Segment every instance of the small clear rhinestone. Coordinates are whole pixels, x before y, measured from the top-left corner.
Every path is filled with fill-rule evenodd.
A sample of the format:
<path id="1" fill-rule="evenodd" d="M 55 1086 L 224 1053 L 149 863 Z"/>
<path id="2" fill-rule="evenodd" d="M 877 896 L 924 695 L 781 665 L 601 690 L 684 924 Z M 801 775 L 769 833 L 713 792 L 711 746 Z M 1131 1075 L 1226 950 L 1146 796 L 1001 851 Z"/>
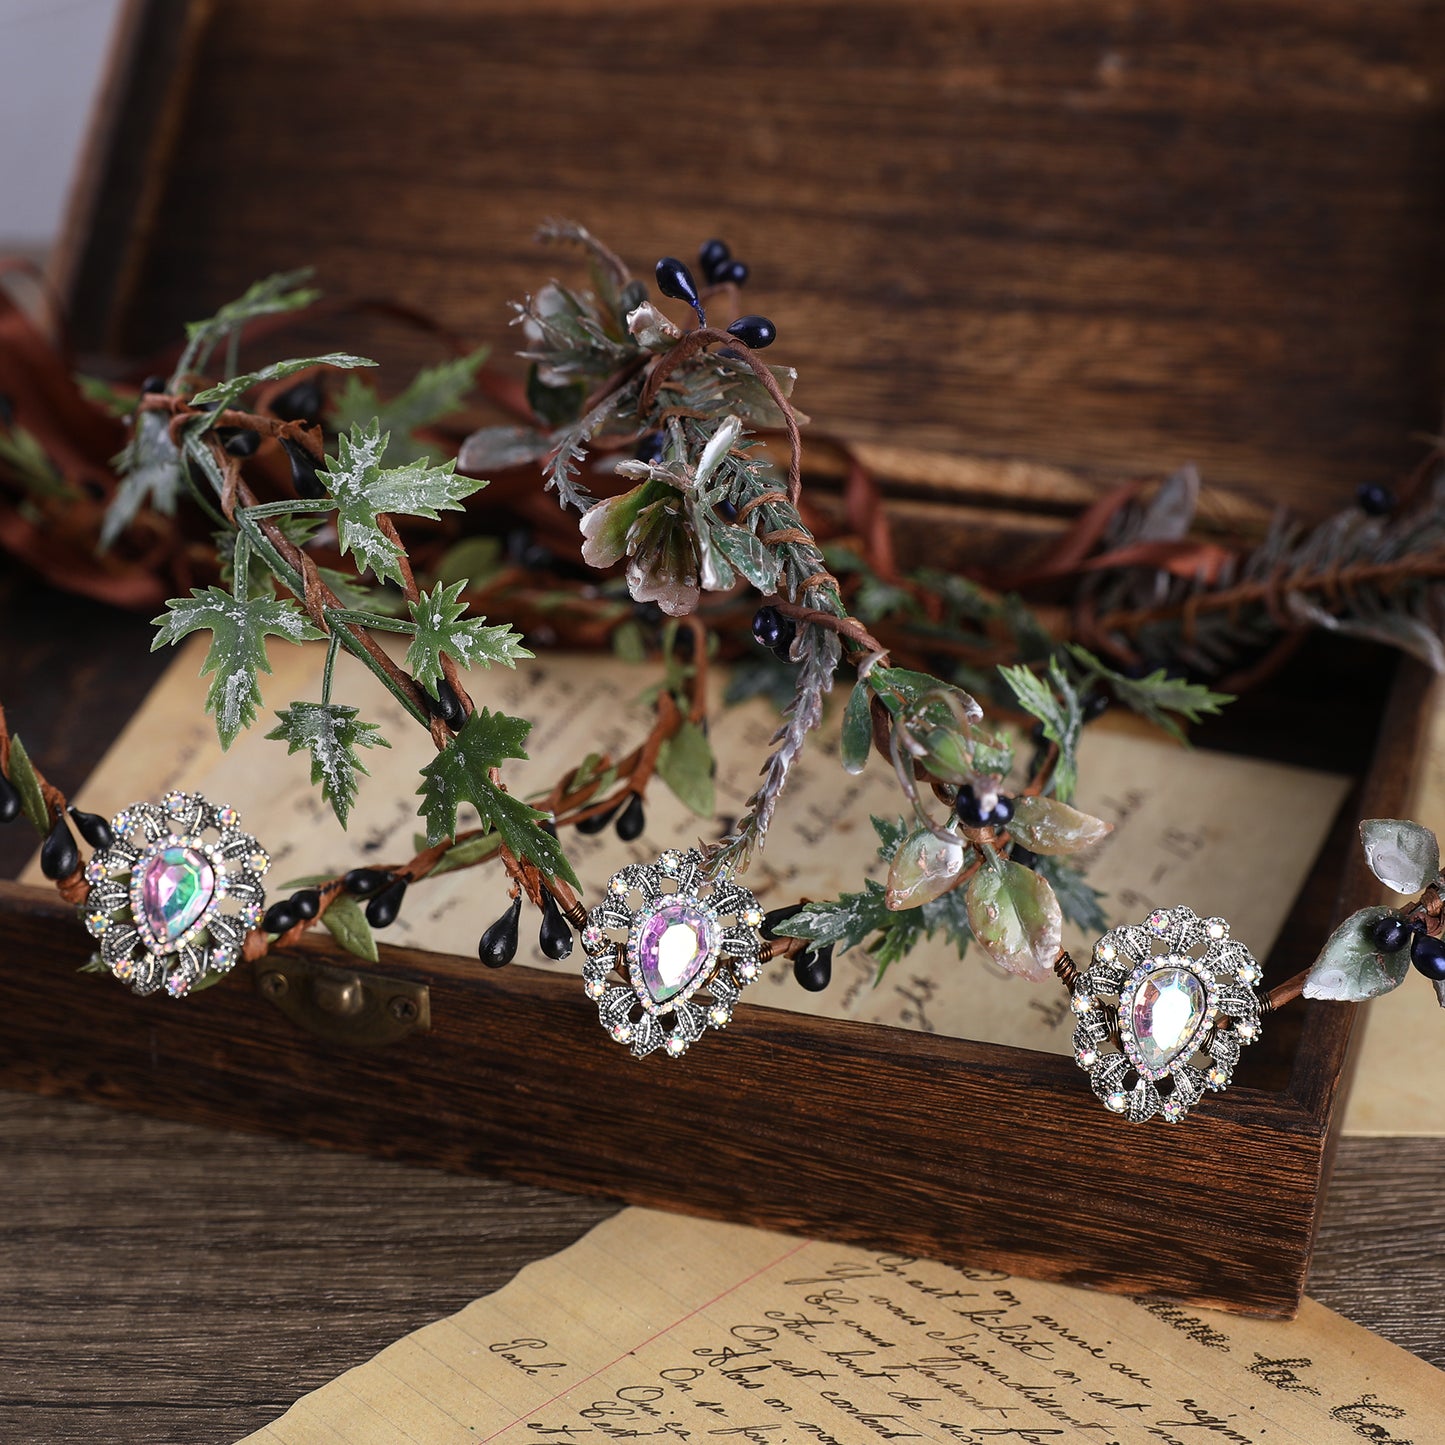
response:
<path id="1" fill-rule="evenodd" d="M 1163 1101 L 1160 1109 L 1161 1115 L 1166 1121 L 1177 1122 L 1183 1118 L 1187 1111 L 1182 1101 L 1175 1096 Z"/>
<path id="2" fill-rule="evenodd" d="M 670 1034 L 665 1043 L 665 1048 L 670 1057 L 679 1057 L 684 1053 L 687 1047 L 687 1041 L 677 1034 Z"/>
<path id="3" fill-rule="evenodd" d="M 1163 936 L 1168 930 L 1170 919 L 1168 913 L 1163 910 L 1156 910 L 1147 917 L 1146 926 L 1150 932 L 1157 936 Z"/>
<path id="4" fill-rule="evenodd" d="M 716 1027 L 725 1027 L 730 1020 L 731 1016 L 730 1010 L 720 1004 L 715 1004 L 709 1011 L 708 1017 L 710 1023 Z"/>
<path id="5" fill-rule="evenodd" d="M 1095 946 L 1094 953 L 1097 960 L 1104 962 L 1113 962 L 1117 956 L 1117 951 L 1114 945 L 1108 942 L 1100 942 Z"/>
<path id="6" fill-rule="evenodd" d="M 1127 1097 L 1123 1091 L 1116 1090 L 1107 1095 L 1104 1101 L 1107 1108 L 1116 1113 L 1122 1113 L 1126 1111 L 1128 1103 Z"/>
<path id="7" fill-rule="evenodd" d="M 1085 1069 L 1092 1068 L 1098 1059 L 1097 1051 L 1091 1047 L 1077 1051 L 1075 1056 L 1078 1064 Z"/>
<path id="8" fill-rule="evenodd" d="M 1095 1002 L 1094 998 L 1089 994 L 1076 993 L 1071 997 L 1070 1006 L 1074 1013 L 1080 1015 L 1086 1014 L 1093 1009 Z"/>
<path id="9" fill-rule="evenodd" d="M 590 998 L 600 999 L 606 991 L 606 984 L 604 980 L 598 979 L 591 979 L 586 982 L 585 991 Z"/>

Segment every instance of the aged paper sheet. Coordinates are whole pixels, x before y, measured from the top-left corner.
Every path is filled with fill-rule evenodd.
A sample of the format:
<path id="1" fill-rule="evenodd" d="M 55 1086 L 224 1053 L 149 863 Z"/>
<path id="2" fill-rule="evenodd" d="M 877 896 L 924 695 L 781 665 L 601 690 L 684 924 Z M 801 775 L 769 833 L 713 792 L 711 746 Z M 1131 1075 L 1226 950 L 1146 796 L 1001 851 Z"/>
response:
<path id="1" fill-rule="evenodd" d="M 1153 1301 L 1144 1302 L 711 1222 L 629 1208 L 557 1256 L 532 1264 L 500 1292 L 411 1335 L 302 1400 L 242 1445 L 451 1445 L 456 1442 L 712 1441 L 755 1445 L 852 1445 L 895 1440 L 981 1445 L 1091 1441 L 1098 1445 L 1350 1445 L 1362 1440 L 1402 1445 L 1436 1445 L 1445 1439 L 1445 1378 L 1430 1366 L 1308 1299 L 1294 1323 L 1250 1320 Z"/>
<path id="2" fill-rule="evenodd" d="M 1104 718 L 1085 737 L 1079 804 L 1116 825 L 1089 860 L 1089 877 L 1115 919 L 1140 918 L 1154 906 L 1186 902 L 1203 916 L 1223 915 L 1261 957 L 1270 949 L 1344 795 L 1348 780 L 1311 771 L 1179 747 L 1122 719 Z M 430 756 L 430 741 L 349 657 L 338 662 L 335 697 L 364 701 L 363 716 L 380 724 L 394 748 L 370 751 L 349 832 L 343 832 L 308 781 L 308 760 L 265 738 L 260 724 L 223 756 L 202 707 L 201 647 L 183 654 L 84 789 L 83 806 L 109 814 L 134 799 L 183 785 L 239 807 L 246 827 L 265 842 L 275 860 L 270 892 L 298 875 L 333 874 L 363 861 L 402 862 L 415 852 L 417 770 Z M 1071 1052 L 1072 1020 L 1063 990 L 1006 976 L 974 950 L 962 961 L 941 938 L 919 948 L 874 988 L 874 964 L 859 950 L 836 958 L 833 985 L 821 995 L 799 990 L 782 962 L 749 990 L 746 1001 L 1063 1053 Z M 794 773 L 767 850 L 747 876 L 766 908 L 802 896 L 826 898 L 881 873 L 869 814 L 895 818 L 901 801 L 892 774 L 876 758 L 861 777 L 851 778 L 836 763 L 836 714 Z M 514 790 L 539 789 L 590 751 L 624 753 L 646 733 L 649 712 L 637 699 L 656 674 L 650 669 L 596 656 L 551 657 L 475 678 L 477 698 L 535 720 L 527 762 L 504 773 Z M 461 871 L 417 886 L 385 941 L 467 955 L 505 902 L 500 871 Z M 647 832 L 630 846 L 611 833 L 566 839 L 579 874 L 593 891 L 622 864 L 721 830 L 719 821 L 697 819 L 660 784 L 649 790 Z M 758 701 L 714 713 L 719 813 L 724 817 L 741 812 L 776 719 L 768 704 Z M 262 679 L 268 713 L 297 697 L 317 697 L 322 648 L 277 647 L 271 651 L 275 674 Z M 577 970 L 581 955 L 561 966 L 546 961 L 529 939 L 520 960 L 540 967 Z M 1065 941 L 1078 954 L 1092 942 L 1074 930 Z M 1236 820 L 1247 812 L 1253 826 L 1242 836 Z"/>

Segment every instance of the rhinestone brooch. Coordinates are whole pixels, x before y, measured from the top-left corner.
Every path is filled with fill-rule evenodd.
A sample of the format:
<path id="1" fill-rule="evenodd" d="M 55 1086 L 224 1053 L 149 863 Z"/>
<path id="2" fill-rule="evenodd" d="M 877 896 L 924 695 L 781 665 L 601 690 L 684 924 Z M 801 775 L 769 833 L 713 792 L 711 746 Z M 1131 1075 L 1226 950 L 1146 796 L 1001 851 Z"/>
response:
<path id="1" fill-rule="evenodd" d="M 1089 968 L 1071 982 L 1071 1008 L 1077 1019 L 1073 1037 L 1075 1062 L 1088 1074 L 1093 1091 L 1107 1109 L 1136 1123 L 1158 1116 L 1168 1122 L 1181 1121 L 1206 1092 L 1226 1089 L 1243 1047 L 1259 1038 L 1263 1006 L 1255 989 L 1262 972 L 1246 946 L 1231 938 L 1228 922 L 1219 918 L 1202 919 L 1187 907 L 1155 910 L 1142 924 L 1117 926 L 1095 943 Z"/>
<path id="2" fill-rule="evenodd" d="M 81 909 L 83 924 L 99 944 L 99 956 L 113 974 L 143 996 L 163 988 L 173 997 L 183 997 L 206 978 L 230 972 L 240 957 L 246 932 L 259 925 L 266 903 L 261 881 L 271 861 L 254 837 L 240 830 L 239 814 L 227 805 L 212 805 L 200 794 L 172 792 L 159 805 L 140 801 L 124 809 L 111 820 L 112 844 L 94 855 L 84 870 L 89 892 Z"/>
<path id="3" fill-rule="evenodd" d="M 581 937 L 588 958 L 583 970 L 584 991 L 597 1003 L 600 1021 L 612 1038 L 640 1058 L 660 1049 L 677 1058 L 710 1027 L 724 1028 L 730 1020 L 740 991 L 759 976 L 764 956 L 761 910 L 753 893 L 730 879 L 705 880 L 700 851 L 665 851 L 653 865 L 629 864 L 611 877 L 603 901 L 589 911 Z"/>

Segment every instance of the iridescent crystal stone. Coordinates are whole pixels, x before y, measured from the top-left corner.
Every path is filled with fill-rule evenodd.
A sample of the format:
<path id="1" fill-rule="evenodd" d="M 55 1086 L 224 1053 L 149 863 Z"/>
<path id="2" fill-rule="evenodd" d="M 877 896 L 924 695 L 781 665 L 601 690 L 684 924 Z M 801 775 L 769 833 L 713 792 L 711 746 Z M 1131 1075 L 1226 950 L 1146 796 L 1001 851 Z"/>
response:
<path id="1" fill-rule="evenodd" d="M 1181 968 L 1162 968 L 1151 974 L 1140 983 L 1134 996 L 1131 1012 L 1131 1023 L 1139 1062 L 1152 1071 L 1163 1071 L 1197 1035 L 1206 1009 L 1206 992 L 1200 980 L 1192 971 Z"/>
<path id="2" fill-rule="evenodd" d="M 718 942 L 718 929 L 715 921 L 694 904 L 676 901 L 660 907 L 643 921 L 637 940 L 636 955 L 643 982 L 654 1002 L 660 1005 L 682 993 L 708 965 L 715 954 Z"/>
<path id="3" fill-rule="evenodd" d="M 141 900 L 146 927 L 157 944 L 175 944 L 193 927 L 209 905 L 215 893 L 215 873 L 208 859 L 196 849 L 175 845 L 161 850 L 146 864 L 141 882 Z"/>

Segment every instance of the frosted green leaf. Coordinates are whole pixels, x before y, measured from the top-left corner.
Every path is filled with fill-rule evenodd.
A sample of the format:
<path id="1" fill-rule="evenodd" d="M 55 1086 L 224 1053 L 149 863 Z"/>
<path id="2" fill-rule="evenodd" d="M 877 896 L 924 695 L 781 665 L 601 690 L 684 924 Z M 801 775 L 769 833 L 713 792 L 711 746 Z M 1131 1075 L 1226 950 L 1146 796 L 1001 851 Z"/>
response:
<path id="1" fill-rule="evenodd" d="M 361 905 L 347 893 L 341 893 L 333 899 L 321 916 L 321 920 L 333 937 L 344 949 L 363 960 L 375 963 L 380 958 L 375 938 Z"/>
<path id="2" fill-rule="evenodd" d="M 1305 998 L 1344 1001 L 1363 1001 L 1390 992 L 1403 982 L 1410 969 L 1410 949 L 1408 944 L 1393 953 L 1385 953 L 1377 947 L 1370 933 L 1371 927 L 1379 920 L 1395 913 L 1391 908 L 1376 906 L 1358 911 L 1345 920 L 1331 935 L 1307 976 L 1303 990 Z"/>
<path id="3" fill-rule="evenodd" d="M 12 736 L 8 765 L 8 779 L 20 794 L 23 809 L 28 820 L 42 835 L 49 831 L 51 824 L 39 779 L 18 734 Z"/>
<path id="4" fill-rule="evenodd" d="M 211 318 L 186 325 L 187 336 L 193 340 L 222 336 L 260 317 L 302 309 L 318 299 L 320 291 L 302 284 L 310 279 L 313 270 L 308 267 L 287 272 L 275 273 L 254 283 L 238 298 L 225 304 Z"/>
<path id="5" fill-rule="evenodd" d="M 840 760 L 845 770 L 852 775 L 860 774 L 864 769 L 872 749 L 873 738 L 871 708 L 872 693 L 866 681 L 859 681 L 851 691 L 843 716 L 840 743 Z"/>
<path id="6" fill-rule="evenodd" d="M 1024 795 L 1015 798 L 1013 819 L 1008 823 L 1008 831 L 1013 838 L 1034 853 L 1046 855 L 1064 855 L 1082 851 L 1103 839 L 1113 828 L 1107 822 L 1082 812 L 1053 798 Z"/>
<path id="7" fill-rule="evenodd" d="M 307 369 L 322 365 L 346 369 L 376 366 L 376 361 L 347 353 L 330 353 L 320 356 L 279 361 L 257 371 L 239 375 L 196 394 L 192 399 L 193 406 L 219 413 L 231 406 L 233 402 L 253 387 L 286 378 Z"/>
<path id="8" fill-rule="evenodd" d="M 1050 658 L 1046 681 L 1025 666 L 1000 666 L 999 672 L 1023 708 L 1042 724 L 1044 737 L 1058 746 L 1058 759 L 1052 776 L 1055 795 L 1065 803 L 1071 798 L 1077 782 L 1077 747 L 1083 724 L 1082 706 L 1077 690 L 1056 658 Z"/>
<path id="9" fill-rule="evenodd" d="M 1403 894 L 1418 893 L 1436 880 L 1440 872 L 1440 856 L 1438 840 L 1432 831 L 1412 821 L 1391 819 L 1371 819 L 1360 822 L 1360 831 L 1368 865 L 1377 878 L 1393 891 Z"/>
<path id="10" fill-rule="evenodd" d="M 493 831 L 474 836 L 452 846 L 431 869 L 427 876 L 430 877 L 470 866 L 489 857 L 497 852 L 501 843 L 500 835 Z"/>
<path id="11" fill-rule="evenodd" d="M 941 896 L 952 888 L 973 850 L 961 839 L 944 840 L 928 829 L 920 827 L 904 838 L 895 851 L 889 869 L 886 898 L 888 908 L 893 911 L 901 911 L 919 907 Z"/>
<path id="12" fill-rule="evenodd" d="M 689 720 L 684 721 L 676 733 L 664 741 L 658 753 L 656 768 L 657 775 L 691 811 L 703 817 L 711 817 L 715 810 L 714 757 L 707 737 L 700 726 Z"/>
<path id="13" fill-rule="evenodd" d="M 783 562 L 776 553 L 745 527 L 727 524 L 713 527 L 710 539 L 731 565 L 759 591 L 770 595 L 777 590 Z"/>
<path id="14" fill-rule="evenodd" d="M 974 936 L 995 962 L 1010 972 L 1039 983 L 1049 978 L 1061 949 L 1062 916 L 1059 904 L 1046 880 L 1033 871 L 1007 860 L 996 869 L 985 866 L 972 878 L 967 891 L 968 918 Z"/>
<path id="15" fill-rule="evenodd" d="M 463 500 L 486 484 L 455 474 L 454 460 L 434 467 L 424 461 L 388 468 L 381 465 L 389 440 L 375 420 L 367 427 L 353 426 L 349 434 L 339 438 L 337 456 L 328 459 L 326 471 L 320 474 L 337 505 L 340 551 L 354 553 L 362 567 L 369 567 L 377 577 L 401 583 L 400 550 L 382 531 L 377 520 L 379 514 L 404 514 L 438 521 L 441 510 L 461 510 Z"/>
<path id="16" fill-rule="evenodd" d="M 253 722 L 261 698 L 256 674 L 271 671 L 266 654 L 265 637 L 275 635 L 295 644 L 323 636 L 290 599 L 237 598 L 217 586 L 193 590 L 189 598 L 169 599 L 167 612 L 152 620 L 159 629 L 151 649 L 178 642 L 195 631 L 209 630 L 213 636 L 201 673 L 212 676 L 205 707 L 214 717 L 223 748 L 228 748 L 237 735 Z"/>
<path id="17" fill-rule="evenodd" d="M 297 702 L 277 713 L 278 726 L 266 735 L 268 739 L 287 742 L 289 755 L 305 748 L 311 755 L 311 784 L 321 784 L 324 798 L 331 806 L 343 828 L 347 826 L 349 812 L 356 795 L 358 773 L 367 774 L 367 770 L 356 755 L 356 748 L 390 747 L 376 725 L 359 721 L 357 708 L 333 703 Z"/>
<path id="18" fill-rule="evenodd" d="M 108 548 L 132 522 L 143 506 L 149 504 L 166 516 L 175 515 L 177 496 L 182 482 L 180 453 L 171 438 L 168 417 L 157 411 L 140 412 L 130 440 L 111 463 L 122 480 L 108 507 L 101 527 L 100 544 L 102 549 Z"/>
<path id="19" fill-rule="evenodd" d="M 464 667 L 497 664 L 514 667 L 517 659 L 533 657 L 518 634 L 505 625 L 487 625 L 484 618 L 465 618 L 466 604 L 458 600 L 467 583 L 461 579 L 449 586 L 439 581 L 433 590 L 408 606 L 417 629 L 406 656 L 406 666 L 418 684 L 435 698 L 442 674 L 441 659 L 444 652 Z"/>
<path id="20" fill-rule="evenodd" d="M 478 475 L 488 475 L 538 461 L 548 454 L 552 445 L 548 437 L 534 429 L 518 426 L 491 426 L 474 431 L 462 442 L 458 463 L 466 472 Z"/>
<path id="21" fill-rule="evenodd" d="M 547 877 L 559 877 L 581 887 L 557 840 L 537 826 L 546 816 L 505 791 L 492 781 L 490 772 L 510 759 L 526 759 L 524 744 L 531 727 L 530 721 L 483 709 L 473 712 L 461 729 L 433 760 L 421 769 L 422 780 L 420 813 L 426 820 L 429 846 L 455 835 L 458 808 L 466 802 L 475 806 L 485 828 L 495 829 L 516 856 L 529 858 Z"/>
<path id="22" fill-rule="evenodd" d="M 14 422 L 7 428 L 0 424 L 0 469 L 9 472 L 22 487 L 33 496 L 62 498 L 73 495 L 73 489 L 57 470 L 34 434 Z"/>

